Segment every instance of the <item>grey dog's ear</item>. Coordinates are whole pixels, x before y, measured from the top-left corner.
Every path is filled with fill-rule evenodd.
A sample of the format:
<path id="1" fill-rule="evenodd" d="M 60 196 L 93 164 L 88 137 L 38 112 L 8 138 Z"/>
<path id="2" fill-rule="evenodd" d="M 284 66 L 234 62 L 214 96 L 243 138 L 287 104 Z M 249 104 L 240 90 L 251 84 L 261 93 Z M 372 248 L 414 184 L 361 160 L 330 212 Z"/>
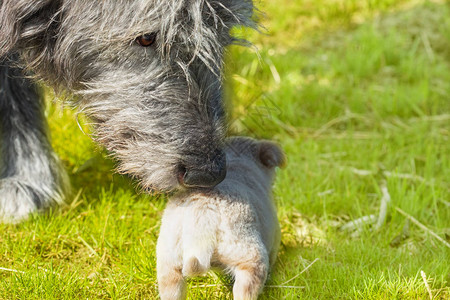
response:
<path id="1" fill-rule="evenodd" d="M 223 0 L 221 1 L 213 1 L 221 3 L 224 12 L 221 14 L 225 16 L 228 15 L 228 19 L 227 17 L 226 20 L 221 20 L 226 23 L 229 28 L 233 27 L 235 25 L 239 25 L 251 27 L 256 27 L 257 20 L 257 16 L 255 14 L 255 9 L 253 4 L 253 0 Z"/>
<path id="2" fill-rule="evenodd" d="M 276 144 L 272 142 L 266 141 L 262 141 L 259 145 L 259 158 L 262 164 L 269 168 L 280 167 L 284 167 L 286 163 L 286 160 L 285 155 L 281 148 Z"/>
<path id="3" fill-rule="evenodd" d="M 52 44 L 50 39 L 55 39 L 58 21 L 56 17 L 59 13 L 61 6 L 61 0 L 2 0 L 0 10 L 0 57 L 7 54 L 9 52 L 24 49 L 44 50 L 46 49 L 40 49 L 44 44 L 48 46 Z"/>

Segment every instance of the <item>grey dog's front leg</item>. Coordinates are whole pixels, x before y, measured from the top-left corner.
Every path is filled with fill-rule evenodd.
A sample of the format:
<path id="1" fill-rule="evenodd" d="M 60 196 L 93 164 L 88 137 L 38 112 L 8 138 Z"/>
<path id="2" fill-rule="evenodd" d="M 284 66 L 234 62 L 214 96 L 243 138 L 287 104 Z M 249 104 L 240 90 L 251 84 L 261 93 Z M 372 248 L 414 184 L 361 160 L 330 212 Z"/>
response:
<path id="1" fill-rule="evenodd" d="M 14 66 L 16 58 L 11 56 L 7 59 L 0 59 L 0 143 L 1 150 L 0 179 L 0 222 L 15 222 L 25 218 L 31 213 L 44 209 L 54 203 L 62 202 L 68 186 L 67 175 L 61 167 L 58 159 L 54 153 L 49 142 L 47 132 L 47 125 L 45 120 L 43 99 L 39 95 L 35 85 L 23 75 L 23 70 Z"/>

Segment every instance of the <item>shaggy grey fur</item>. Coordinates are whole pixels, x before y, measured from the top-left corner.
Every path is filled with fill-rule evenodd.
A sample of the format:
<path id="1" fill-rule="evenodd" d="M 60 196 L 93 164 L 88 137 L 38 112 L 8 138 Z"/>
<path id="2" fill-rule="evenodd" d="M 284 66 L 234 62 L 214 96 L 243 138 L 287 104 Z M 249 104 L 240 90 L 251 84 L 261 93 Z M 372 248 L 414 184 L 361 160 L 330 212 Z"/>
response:
<path id="1" fill-rule="evenodd" d="M 189 186 L 212 186 L 221 181 L 225 174 L 225 156 L 222 148 L 226 128 L 222 94 L 222 67 L 224 47 L 235 41 L 228 32 L 235 25 L 254 26 L 252 0 L 0 0 L 0 56 L 3 60 L 0 76 L 3 162 L 0 185 L 0 214 L 5 218 L 23 217 L 32 211 L 47 206 L 54 199 L 60 199 L 63 190 L 60 169 L 48 143 L 42 111 L 42 102 L 28 79 L 18 78 L 25 75 L 16 65 L 25 66 L 26 73 L 46 82 L 57 91 L 66 90 L 77 97 L 76 105 L 92 119 L 95 139 L 107 148 L 119 161 L 118 171 L 132 175 L 139 180 L 143 188 L 162 191 L 176 189 L 182 184 Z M 157 40 L 149 47 L 142 47 L 135 42 L 137 37 L 154 32 Z"/>
<path id="2" fill-rule="evenodd" d="M 0 193 L 0 219 L 9 222 L 17 221 L 38 209 L 44 209 L 53 202 L 61 202 L 68 187 L 68 179 L 48 141 L 42 102 L 36 89 L 29 79 L 21 78 L 22 73 L 20 69 L 9 67 L 0 61 L 0 110 L 1 144 Z"/>

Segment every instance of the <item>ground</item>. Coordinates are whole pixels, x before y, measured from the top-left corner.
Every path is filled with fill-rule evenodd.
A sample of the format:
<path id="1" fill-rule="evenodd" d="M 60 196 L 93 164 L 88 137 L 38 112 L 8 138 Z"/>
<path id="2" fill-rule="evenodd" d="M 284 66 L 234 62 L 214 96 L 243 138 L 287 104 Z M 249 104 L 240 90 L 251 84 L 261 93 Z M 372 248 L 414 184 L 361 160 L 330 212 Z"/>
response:
<path id="1" fill-rule="evenodd" d="M 259 33 L 236 29 L 235 35 L 246 37 L 255 47 L 232 47 L 227 56 L 227 94 L 230 104 L 231 133 L 274 139 L 282 145 L 288 156 L 287 168 L 279 171 L 274 190 L 282 232 L 282 245 L 275 268 L 260 299 L 450 299 L 450 291 L 450 84 L 450 5 L 447 1 L 355 0 L 265 0 L 257 5 L 265 14 L 260 17 L 265 28 Z M 60 103 L 49 100 L 48 113 L 54 146 L 70 175 L 74 192 L 67 207 L 34 217 L 20 225 L 0 225 L 0 299 L 136 299 L 157 299 L 155 248 L 165 197 L 141 194 L 133 181 L 123 176 L 113 174 L 114 164 L 90 139 L 88 121 Z M 212 272 L 209 277 L 190 280 L 189 299 L 231 299 L 230 278 Z M 387 203 L 386 216 L 378 226 L 367 224 L 351 227 L 348 222 L 368 216 L 377 222 L 382 203 Z"/>

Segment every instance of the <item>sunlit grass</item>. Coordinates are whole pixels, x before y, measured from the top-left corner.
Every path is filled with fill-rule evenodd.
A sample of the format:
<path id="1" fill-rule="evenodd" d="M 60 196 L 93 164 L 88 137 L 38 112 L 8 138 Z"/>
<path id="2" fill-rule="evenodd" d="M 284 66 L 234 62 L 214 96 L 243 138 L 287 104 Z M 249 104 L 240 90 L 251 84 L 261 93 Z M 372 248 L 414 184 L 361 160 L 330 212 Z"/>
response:
<path id="1" fill-rule="evenodd" d="M 450 8 L 448 2 L 347 0 L 325 1 L 301 1 L 279 0 L 259 4 L 266 15 L 262 20 L 267 30 L 263 35 L 240 30 L 259 50 L 258 55 L 251 49 L 232 47 L 229 52 L 227 71 L 227 95 L 232 101 L 231 132 L 276 140 L 284 147 L 288 158 L 287 168 L 279 171 L 274 191 L 283 235 L 279 258 L 262 299 L 429 299 L 429 291 L 435 299 L 448 299 L 450 295 L 450 248 L 407 220 L 393 208 L 401 208 L 445 240 L 450 241 L 450 140 Z M 113 174 L 114 164 L 103 151 L 92 143 L 86 121 L 81 116 L 79 122 L 86 133 L 80 130 L 74 112 L 54 104 L 48 110 L 54 146 L 70 174 L 73 187 L 73 198 L 66 208 L 30 220 L 20 225 L 0 225 L 0 266 L 11 270 L 0 270 L 0 299 L 144 298 L 156 300 L 155 245 L 165 198 L 136 193 L 135 184 L 126 177 Z M 190 280 L 189 299 L 231 299 L 230 279 L 212 273 L 210 277 Z M 392 198 L 386 222 L 377 231 L 365 226 L 357 237 L 338 229 L 344 224 L 367 215 L 378 214 L 383 180 Z M 426 286 L 421 271 L 425 272 L 430 291 Z M 399 238 L 406 231 L 407 237 Z"/>

